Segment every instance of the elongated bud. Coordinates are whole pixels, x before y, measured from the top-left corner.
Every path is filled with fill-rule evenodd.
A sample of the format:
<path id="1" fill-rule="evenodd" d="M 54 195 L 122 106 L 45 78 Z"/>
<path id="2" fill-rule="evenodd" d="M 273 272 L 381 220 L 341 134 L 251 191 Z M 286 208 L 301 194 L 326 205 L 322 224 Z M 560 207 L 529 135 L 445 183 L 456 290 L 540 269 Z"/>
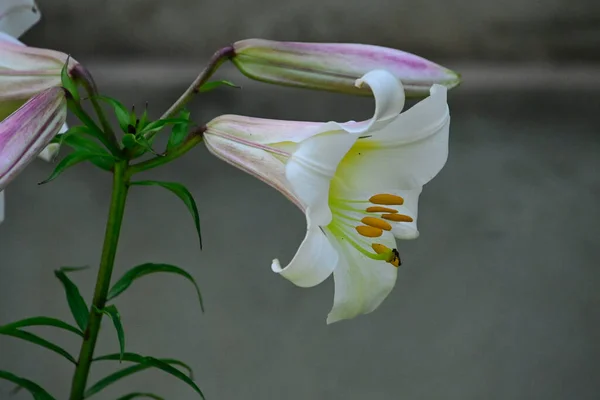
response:
<path id="1" fill-rule="evenodd" d="M 380 69 L 386 70 L 395 76 L 402 82 L 407 96 L 420 97 L 429 95 L 429 89 L 434 84 L 441 84 L 451 89 L 460 83 L 459 75 L 450 70 L 423 58 L 403 51 L 377 46 L 360 44 L 281 42 L 258 39 L 248 39 L 234 43 L 235 55 L 232 60 L 241 72 L 252 79 L 276 84 L 352 94 L 371 95 L 370 89 L 366 86 L 361 88 L 355 86 L 355 81 L 371 70 Z"/>
<path id="2" fill-rule="evenodd" d="M 49 88 L 61 86 L 61 71 L 68 58 L 66 54 L 53 50 L 34 48 L 25 46 L 12 37 L 0 32 L 0 121 L 33 96 Z M 78 62 L 71 58 L 68 67 L 70 73 L 76 68 L 80 68 Z"/>
<path id="3" fill-rule="evenodd" d="M 59 131 L 65 122 L 67 111 L 66 98 L 64 88 L 54 87 L 34 96 L 16 111 L 0 123 L 0 190 L 4 189 L 10 181 L 17 176 L 45 147 Z"/>

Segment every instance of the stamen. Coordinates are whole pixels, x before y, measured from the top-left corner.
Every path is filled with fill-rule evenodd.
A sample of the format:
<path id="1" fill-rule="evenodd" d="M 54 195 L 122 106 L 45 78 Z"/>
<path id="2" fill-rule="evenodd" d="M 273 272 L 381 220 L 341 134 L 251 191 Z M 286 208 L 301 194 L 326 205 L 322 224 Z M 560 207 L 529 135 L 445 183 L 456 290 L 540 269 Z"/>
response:
<path id="1" fill-rule="evenodd" d="M 384 254 L 388 255 L 385 261 L 391 264 L 396 267 L 399 267 L 401 264 L 399 253 L 396 249 L 390 249 L 386 246 L 375 242 L 372 246 L 373 250 L 378 254 Z"/>
<path id="2" fill-rule="evenodd" d="M 365 217 L 360 221 L 365 224 L 372 227 L 379 228 L 388 231 L 392 230 L 392 226 L 387 222 L 381 219 L 373 217 Z"/>
<path id="3" fill-rule="evenodd" d="M 374 204 L 387 205 L 400 205 L 404 204 L 404 199 L 401 197 L 396 195 L 388 194 L 378 194 L 371 197 L 370 197 L 369 201 Z"/>
<path id="4" fill-rule="evenodd" d="M 371 206 L 373 207 L 369 207 L 365 210 L 368 212 L 376 213 L 378 212 L 391 213 L 398 213 L 398 211 L 394 209 L 378 206 Z"/>
<path id="5" fill-rule="evenodd" d="M 373 243 L 372 246 L 373 250 L 378 254 L 381 254 L 391 252 L 391 249 L 384 245 L 383 244 Z"/>
<path id="6" fill-rule="evenodd" d="M 397 222 L 414 222 L 413 218 L 407 215 L 399 214 L 383 214 L 381 217 L 385 219 Z"/>
<path id="7" fill-rule="evenodd" d="M 354 229 L 361 235 L 367 237 L 379 237 L 383 234 L 383 230 L 379 228 L 375 227 L 367 226 L 358 226 Z"/>

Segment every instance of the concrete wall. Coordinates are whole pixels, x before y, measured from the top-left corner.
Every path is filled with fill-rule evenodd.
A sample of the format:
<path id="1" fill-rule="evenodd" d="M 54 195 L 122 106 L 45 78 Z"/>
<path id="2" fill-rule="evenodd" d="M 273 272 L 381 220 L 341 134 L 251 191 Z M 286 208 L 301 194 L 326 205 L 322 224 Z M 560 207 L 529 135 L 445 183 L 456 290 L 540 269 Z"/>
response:
<path id="1" fill-rule="evenodd" d="M 594 0 L 299 0 L 71 0 L 38 0 L 45 21 L 34 29 L 27 39 L 32 43 L 60 48 L 75 55 L 92 54 L 99 56 L 121 55 L 129 57 L 139 55 L 155 57 L 174 56 L 185 58 L 203 57 L 229 42 L 250 37 L 259 37 L 283 40 L 350 42 L 364 42 L 400 48 L 438 59 L 456 58 L 505 61 L 510 60 L 600 60 L 600 1 Z"/>
<path id="2" fill-rule="evenodd" d="M 191 218 L 182 203 L 170 193 L 145 186 L 131 190 L 115 272 L 118 277 L 131 266 L 150 261 L 173 263 L 187 269 L 200 283 L 207 311 L 201 315 L 193 287 L 177 276 L 148 276 L 137 282 L 115 302 L 121 311 L 128 351 L 184 359 L 195 369 L 197 381 L 210 400 L 340 400 L 597 400 L 600 389 L 600 290 L 600 223 L 600 144 L 597 120 L 599 94 L 578 92 L 538 92 L 470 93 L 457 90 L 450 93 L 453 120 L 448 164 L 439 176 L 424 188 L 420 210 L 420 239 L 398 243 L 404 260 L 396 288 L 380 309 L 370 315 L 328 326 L 324 322 L 334 294 L 332 280 L 312 289 L 299 289 L 270 271 L 272 257 L 290 260 L 305 232 L 304 216 L 286 199 L 265 184 L 211 156 L 204 148 L 195 149 L 169 167 L 144 174 L 144 178 L 186 183 L 198 201 L 204 235 L 204 250 L 200 252 Z M 62 288 L 51 272 L 62 265 L 91 265 L 91 270 L 72 275 L 89 301 L 101 246 L 110 188 L 110 176 L 85 164 L 71 169 L 49 185 L 35 185 L 50 174 L 53 166 L 38 160 L 7 188 L 7 219 L 0 227 L 0 323 L 37 315 L 49 315 L 71 320 Z M 225 112 L 289 119 L 360 119 L 372 113 L 371 100 L 258 85 L 244 85 L 244 90 L 222 89 L 195 100 L 191 111 L 199 123 Z M 73 366 L 50 352 L 14 339 L 0 336 L 0 367 L 35 380 L 61 399 L 66 399 Z M 99 400 L 113 400 L 130 391 L 153 391 L 169 399 L 199 399 L 187 386 L 159 372 L 148 371 L 127 379 L 94 397 Z M 132 80 L 126 88 L 112 86 L 109 80 L 98 79 L 102 89 L 129 105 L 150 100 L 150 110 L 157 116 L 181 91 L 181 86 L 154 91 L 145 81 Z M 118 351 L 117 338 L 109 321 L 105 321 L 97 354 Z M 75 354 L 78 340 L 51 329 L 35 329 Z M 94 365 L 91 383 L 122 366 L 107 362 Z M 0 380 L 0 399 L 25 400 L 29 395 L 7 396 L 13 386 Z"/>

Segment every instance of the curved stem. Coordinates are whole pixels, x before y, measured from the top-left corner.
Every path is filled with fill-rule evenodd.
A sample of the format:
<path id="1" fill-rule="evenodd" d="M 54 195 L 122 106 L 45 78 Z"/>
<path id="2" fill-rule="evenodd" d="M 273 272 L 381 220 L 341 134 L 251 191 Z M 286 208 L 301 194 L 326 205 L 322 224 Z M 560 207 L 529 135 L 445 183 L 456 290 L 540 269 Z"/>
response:
<path id="1" fill-rule="evenodd" d="M 234 48 L 231 46 L 227 46 L 214 53 L 205 69 L 197 77 L 188 88 L 172 106 L 162 115 L 161 119 L 175 117 L 198 91 L 202 85 L 208 81 L 208 80 L 221 65 L 225 61 L 229 58 L 234 55 Z"/>
<path id="2" fill-rule="evenodd" d="M 97 311 L 103 309 L 105 305 L 109 288 L 124 212 L 128 189 L 127 170 L 127 161 L 122 161 L 115 164 L 112 194 L 100 266 L 98 273 L 92 305 L 90 312 L 88 325 L 84 333 L 84 340 L 81 346 L 77 365 L 72 382 L 70 400 L 79 400 L 83 399 L 96 343 L 101 325 L 102 313 Z"/>
<path id="3" fill-rule="evenodd" d="M 98 101 L 97 97 L 97 93 L 94 87 L 87 81 L 83 81 L 83 85 L 88 95 L 95 112 L 108 140 L 109 144 L 108 146 L 114 154 L 120 154 L 120 148 L 115 134 L 101 106 Z"/>
<path id="4" fill-rule="evenodd" d="M 128 179 L 134 174 L 154 168 L 167 163 L 181 156 L 186 153 L 203 140 L 202 131 L 204 130 L 199 130 L 190 134 L 185 142 L 178 146 L 168 151 L 165 155 L 152 158 L 148 160 L 130 166 L 126 176 Z"/>

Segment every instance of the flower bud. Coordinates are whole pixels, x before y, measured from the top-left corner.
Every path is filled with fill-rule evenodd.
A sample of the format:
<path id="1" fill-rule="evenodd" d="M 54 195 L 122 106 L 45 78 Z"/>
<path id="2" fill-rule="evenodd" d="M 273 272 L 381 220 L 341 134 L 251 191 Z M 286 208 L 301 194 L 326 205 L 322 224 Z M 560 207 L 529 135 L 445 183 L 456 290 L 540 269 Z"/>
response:
<path id="1" fill-rule="evenodd" d="M 460 83 L 460 76 L 452 71 L 421 57 L 402 51 L 378 46 L 361 44 L 281 42 L 258 39 L 248 39 L 234 43 L 235 54 L 232 60 L 239 70 L 249 78 L 269 83 L 352 94 L 371 95 L 369 87 L 355 87 L 355 81 L 369 71 L 379 69 L 386 70 L 402 82 L 407 96 L 418 97 L 427 96 L 432 85 L 437 83 L 451 89 Z"/>
<path id="2" fill-rule="evenodd" d="M 25 46 L 12 37 L 0 32 L 0 121 L 8 115 L 22 105 L 25 101 L 49 88 L 61 86 L 61 71 L 68 58 L 66 54 L 52 50 L 29 47 Z M 69 72 L 73 71 L 79 64 L 71 58 L 69 62 Z"/>
<path id="3" fill-rule="evenodd" d="M 65 91 L 59 87 L 55 87 L 43 91 L 33 97 L 17 110 L 0 123 L 0 190 L 4 189 L 45 147 L 57 134 L 65 122 L 67 110 Z"/>

